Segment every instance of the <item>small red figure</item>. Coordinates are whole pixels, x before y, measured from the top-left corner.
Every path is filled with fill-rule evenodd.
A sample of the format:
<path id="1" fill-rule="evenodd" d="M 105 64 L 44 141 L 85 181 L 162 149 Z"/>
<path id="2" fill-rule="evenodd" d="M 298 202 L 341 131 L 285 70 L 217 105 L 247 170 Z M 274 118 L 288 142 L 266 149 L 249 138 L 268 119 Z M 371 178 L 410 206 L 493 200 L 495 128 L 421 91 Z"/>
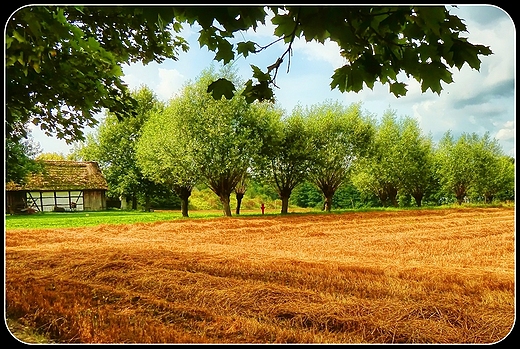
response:
<path id="1" fill-rule="evenodd" d="M 265 207 L 263 202 L 261 205 L 261 210 L 263 215 L 264 213 Z"/>

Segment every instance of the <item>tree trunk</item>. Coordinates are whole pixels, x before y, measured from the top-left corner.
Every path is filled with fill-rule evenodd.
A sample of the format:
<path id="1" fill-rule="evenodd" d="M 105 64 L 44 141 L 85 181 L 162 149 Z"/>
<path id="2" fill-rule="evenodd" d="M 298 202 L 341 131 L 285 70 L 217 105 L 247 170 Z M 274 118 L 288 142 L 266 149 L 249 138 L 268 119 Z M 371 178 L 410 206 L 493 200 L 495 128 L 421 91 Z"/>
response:
<path id="1" fill-rule="evenodd" d="M 240 214 L 241 202 L 243 198 L 244 194 L 242 193 L 236 193 L 236 198 L 237 202 L 236 213 L 238 215 Z"/>
<path id="2" fill-rule="evenodd" d="M 320 189 L 325 199 L 324 198 L 323 210 L 329 212 L 331 211 L 332 205 L 332 199 L 337 189 L 341 183 L 339 179 L 340 177 L 336 175 L 332 175 L 325 179 L 315 181 L 315 185 Z"/>
<path id="3" fill-rule="evenodd" d="M 134 195 L 132 197 L 132 210 L 137 210 L 137 197 L 138 196 Z"/>
<path id="4" fill-rule="evenodd" d="M 150 201 L 150 197 L 151 196 L 147 195 L 145 197 L 145 212 L 150 212 L 151 205 Z"/>
<path id="5" fill-rule="evenodd" d="M 418 207 L 421 207 L 422 202 L 423 194 L 416 194 L 412 196 L 414 197 L 414 198 Z"/>
<path id="6" fill-rule="evenodd" d="M 396 191 L 393 187 L 392 189 L 390 189 L 389 197 L 393 206 L 396 207 L 400 206 L 399 205 L 399 203 L 397 199 L 397 189 Z"/>
<path id="7" fill-rule="evenodd" d="M 327 195 L 325 198 L 325 209 L 327 212 L 331 212 L 332 203 L 332 199 L 333 195 Z"/>
<path id="8" fill-rule="evenodd" d="M 288 212 L 289 200 L 289 196 L 284 195 L 284 196 L 281 197 L 282 204 L 281 209 L 281 214 L 287 214 Z"/>
<path id="9" fill-rule="evenodd" d="M 464 200 L 464 198 L 466 195 L 466 189 L 465 185 L 460 185 L 456 188 L 455 192 L 457 201 L 460 206 Z"/>
<path id="10" fill-rule="evenodd" d="M 183 217 L 188 217 L 188 210 L 189 198 L 191 194 L 191 187 L 178 186 L 180 187 L 175 187 L 174 190 L 180 199 L 181 201 L 181 212 Z"/>
<path id="11" fill-rule="evenodd" d="M 128 208 L 128 200 L 126 196 L 121 195 L 120 198 L 119 196 L 121 203 L 121 207 L 119 207 L 123 210 L 127 210 Z"/>
<path id="12" fill-rule="evenodd" d="M 383 190 L 379 190 L 376 194 L 380 201 L 383 206 L 383 207 L 387 207 L 387 201 L 388 197 L 386 191 Z"/>
<path id="13" fill-rule="evenodd" d="M 188 210 L 188 198 L 181 198 L 181 212 L 183 217 L 189 217 Z"/>
<path id="14" fill-rule="evenodd" d="M 332 200 L 334 193 L 330 194 L 330 193 L 325 196 L 325 209 L 327 212 L 331 212 L 332 202 Z"/>
<path id="15" fill-rule="evenodd" d="M 222 194 L 220 197 L 221 202 L 223 206 L 223 211 L 225 216 L 230 217 L 232 216 L 230 205 L 230 194 Z"/>

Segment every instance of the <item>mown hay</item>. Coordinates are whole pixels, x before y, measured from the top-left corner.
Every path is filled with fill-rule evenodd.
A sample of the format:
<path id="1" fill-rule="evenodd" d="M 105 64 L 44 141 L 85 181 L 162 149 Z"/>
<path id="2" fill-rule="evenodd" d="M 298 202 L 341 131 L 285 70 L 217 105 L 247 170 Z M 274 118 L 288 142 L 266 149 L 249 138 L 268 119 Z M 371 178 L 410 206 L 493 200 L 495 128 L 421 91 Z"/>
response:
<path id="1" fill-rule="evenodd" d="M 505 208 L 355 213 L 323 215 L 299 215 L 178 221 L 127 225 L 106 225 L 90 228 L 23 230 L 6 231 L 6 296 L 8 316 L 50 335 L 55 341 L 87 343 L 434 343 L 494 343 L 507 336 L 514 322 L 514 210 Z"/>

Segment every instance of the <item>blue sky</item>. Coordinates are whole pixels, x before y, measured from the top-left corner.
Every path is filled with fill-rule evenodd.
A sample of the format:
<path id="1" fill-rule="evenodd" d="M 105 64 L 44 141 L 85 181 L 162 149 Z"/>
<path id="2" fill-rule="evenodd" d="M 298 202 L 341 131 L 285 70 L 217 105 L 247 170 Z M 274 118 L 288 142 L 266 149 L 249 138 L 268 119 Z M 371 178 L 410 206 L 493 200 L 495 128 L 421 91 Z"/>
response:
<path id="1" fill-rule="evenodd" d="M 435 142 L 449 129 L 456 137 L 465 132 L 482 135 L 486 132 L 498 140 L 506 154 L 515 156 L 516 68 L 516 29 L 510 16 L 501 8 L 490 5 L 460 5 L 456 8 L 449 7 L 450 11 L 464 20 L 468 30 L 465 35 L 471 43 L 489 45 L 494 54 L 481 58 L 482 62 L 480 72 L 471 69 L 466 65 L 460 70 L 452 69 L 454 83 L 444 85 L 440 96 L 429 91 L 422 93 L 419 84 L 412 78 L 407 80 L 408 92 L 405 97 L 396 98 L 389 90 L 387 85 L 375 84 L 373 91 L 365 87 L 360 93 L 344 93 L 330 89 L 331 77 L 335 70 L 344 64 L 336 44 L 329 42 L 325 45 L 313 42 L 308 43 L 303 40 L 295 40 L 288 73 L 288 58 L 284 59 L 276 80 L 275 96 L 277 100 L 289 114 L 297 104 L 308 106 L 328 100 L 338 100 L 346 105 L 361 101 L 366 111 L 380 118 L 387 109 L 395 110 L 399 117 L 409 116 L 417 119 L 424 134 L 431 134 Z M 186 82 L 195 80 L 202 70 L 213 64 L 218 68 L 220 64 L 213 60 L 214 53 L 198 46 L 198 27 L 186 26 L 181 34 L 190 42 L 190 49 L 188 53 L 181 52 L 177 61 L 167 60 L 161 64 L 151 63 L 145 66 L 139 63 L 123 66 L 124 80 L 132 90 L 144 84 L 154 90 L 159 99 L 166 101 L 177 93 Z M 256 55 L 238 58 L 235 62 L 239 75 L 245 80 L 251 77 L 251 63 L 263 69 L 275 62 L 286 48 L 281 42 Z M 63 141 L 47 137 L 37 129 L 33 128 L 33 136 L 43 152 L 55 152 L 67 155 L 71 148 Z M 265 45 L 275 40 L 271 23 L 267 21 L 265 26 L 245 32 L 239 40 L 250 40 Z"/>

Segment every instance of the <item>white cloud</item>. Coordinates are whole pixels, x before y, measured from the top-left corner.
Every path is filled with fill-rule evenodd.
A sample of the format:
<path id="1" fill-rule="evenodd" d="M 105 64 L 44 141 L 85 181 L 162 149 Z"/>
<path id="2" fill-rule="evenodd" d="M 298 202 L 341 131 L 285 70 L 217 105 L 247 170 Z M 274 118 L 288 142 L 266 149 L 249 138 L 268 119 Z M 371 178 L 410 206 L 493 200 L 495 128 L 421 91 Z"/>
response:
<path id="1" fill-rule="evenodd" d="M 512 23 L 508 20 L 501 20 L 496 26 L 491 29 L 487 29 L 481 30 L 477 27 L 471 31 L 471 38 L 473 42 L 477 42 L 481 41 L 486 43 L 487 42 L 494 54 L 483 58 L 481 70 L 485 77 L 482 83 L 483 87 L 490 87 L 504 81 L 510 80 L 514 75 L 514 45 L 511 44 L 514 42 L 514 33 L 511 29 Z"/>
<path id="2" fill-rule="evenodd" d="M 159 98 L 165 101 L 169 100 L 173 96 L 181 89 L 184 83 L 188 79 L 175 69 L 166 69 L 158 68 L 159 76 L 159 82 L 155 90 Z"/>
<path id="3" fill-rule="evenodd" d="M 514 139 L 515 131 L 514 129 L 510 129 L 502 128 L 504 129 L 500 129 L 495 136 L 496 139 L 501 140 L 507 140 Z"/>
<path id="4" fill-rule="evenodd" d="M 138 89 L 141 85 L 145 85 L 151 87 L 155 85 L 154 83 L 155 77 L 150 72 L 156 73 L 156 69 L 160 68 L 158 64 L 154 62 L 145 65 L 141 63 L 135 63 L 128 65 L 123 65 L 123 71 L 124 75 L 122 79 L 128 86 L 130 90 Z"/>
<path id="5" fill-rule="evenodd" d="M 427 100 L 419 103 L 415 103 L 412 107 L 413 113 L 413 117 L 419 121 L 419 125 L 425 134 L 431 133 L 435 141 L 439 139 L 446 131 L 456 129 L 458 125 L 458 121 L 457 118 L 450 117 L 446 117 L 446 110 L 443 104 L 437 101 L 431 100 Z"/>
<path id="6" fill-rule="evenodd" d="M 335 69 L 342 66 L 347 62 L 344 58 L 340 56 L 340 49 L 337 43 L 329 40 L 326 40 L 324 44 L 314 41 L 308 42 L 304 39 L 296 39 L 293 44 L 294 51 L 299 51 L 306 56 L 308 60 L 313 61 L 323 61 L 328 63 Z"/>
<path id="7" fill-rule="evenodd" d="M 137 89 L 143 85 L 145 85 L 152 89 L 157 95 L 158 98 L 166 101 L 182 88 L 182 86 L 187 79 L 185 76 L 176 69 L 169 69 L 164 68 L 172 63 L 160 65 L 154 62 L 153 62 L 145 66 L 139 63 L 124 67 L 124 75 L 123 79 L 128 86 L 130 90 Z"/>
<path id="8" fill-rule="evenodd" d="M 514 49 L 514 25 L 509 17 L 504 17 L 490 25 L 483 26 L 467 17 L 468 40 L 474 44 L 481 44 L 490 47 L 494 54 L 487 56 L 481 56 L 481 64 L 480 71 L 476 71 L 465 64 L 460 71 L 455 68 L 452 70 L 454 83 L 446 86 L 445 90 L 457 95 L 459 100 L 471 99 L 476 96 L 484 96 L 505 85 L 514 77 Z M 479 102 L 472 99 L 470 103 Z M 485 14 L 485 8 L 480 11 Z"/>
<path id="9" fill-rule="evenodd" d="M 127 85 L 130 90 L 134 89 L 145 83 L 137 74 L 125 74 L 123 78 L 123 80 Z"/>
<path id="10" fill-rule="evenodd" d="M 494 137 L 500 141 L 507 141 L 514 140 L 515 138 L 516 129 L 513 121 L 510 120 L 504 123 L 503 122 L 503 127 L 497 131 L 496 135 Z"/>

